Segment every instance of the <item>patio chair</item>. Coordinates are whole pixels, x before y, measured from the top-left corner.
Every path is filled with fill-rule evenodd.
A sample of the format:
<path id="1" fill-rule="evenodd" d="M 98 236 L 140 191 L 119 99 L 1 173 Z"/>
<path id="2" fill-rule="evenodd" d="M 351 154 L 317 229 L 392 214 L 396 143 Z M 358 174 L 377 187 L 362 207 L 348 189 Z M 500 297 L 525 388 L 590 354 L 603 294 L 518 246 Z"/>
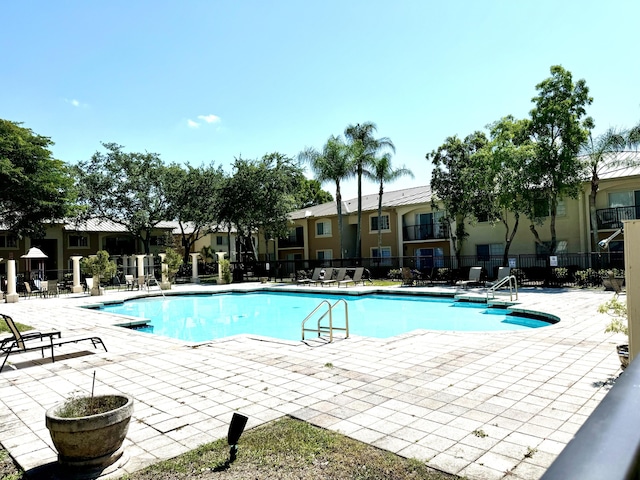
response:
<path id="1" fill-rule="evenodd" d="M 135 284 L 133 275 L 125 275 L 125 281 L 126 289 L 129 290 L 133 290 Z"/>
<path id="2" fill-rule="evenodd" d="M 59 296 L 59 292 L 57 280 L 49 280 L 45 283 L 47 284 L 46 288 L 46 292 L 47 293 L 43 292 L 44 295 L 45 293 L 47 297 L 54 296 Z"/>
<path id="3" fill-rule="evenodd" d="M 325 280 L 318 280 L 315 284 L 319 283 L 322 287 L 326 284 L 331 284 L 335 283 L 338 284 L 338 282 L 343 281 L 346 275 L 346 268 L 342 268 L 338 269 L 332 269 L 332 275 L 328 278 L 323 279 Z"/>
<path id="4" fill-rule="evenodd" d="M 307 285 L 318 280 L 320 276 L 322 269 L 323 271 L 322 267 L 319 267 L 315 268 L 311 277 L 312 278 L 306 278 L 298 279 L 297 282 L 298 285 Z"/>
<path id="5" fill-rule="evenodd" d="M 329 267 L 325 269 L 322 269 L 320 274 L 317 280 L 309 282 L 312 284 L 316 285 L 320 284 L 323 286 L 328 283 L 332 283 L 333 274 L 336 269 Z"/>
<path id="6" fill-rule="evenodd" d="M 498 274 L 496 280 L 492 282 L 487 282 L 486 286 L 491 287 L 498 284 L 499 283 L 503 280 L 511 275 L 511 268 L 509 267 L 499 267 L 498 272 Z"/>
<path id="7" fill-rule="evenodd" d="M 349 285 L 349 283 L 353 283 L 355 286 L 358 282 L 362 282 L 363 286 L 365 284 L 365 280 L 361 279 L 364 271 L 364 267 L 358 267 L 354 269 L 353 277 L 351 278 L 346 278 L 338 283 L 338 287 L 341 287 L 339 286 L 345 284 L 345 287 Z"/>
<path id="8" fill-rule="evenodd" d="M 85 291 L 90 294 L 91 294 L 91 289 L 92 291 L 94 285 L 93 282 L 93 278 L 91 277 L 86 277 L 85 280 Z"/>
<path id="9" fill-rule="evenodd" d="M 26 298 L 30 298 L 31 296 L 35 295 L 37 296 L 42 294 L 42 291 L 38 289 L 32 289 L 30 283 L 28 282 L 22 282 L 24 283 L 25 291 L 25 296 Z"/>
<path id="10" fill-rule="evenodd" d="M 484 282 L 481 282 L 482 267 L 471 267 L 469 272 L 469 276 L 468 280 L 460 281 L 456 284 L 461 286 L 466 289 L 470 286 L 480 286 Z"/>
<path id="11" fill-rule="evenodd" d="M 9 355 L 17 353 L 25 353 L 31 351 L 41 350 L 43 359 L 45 348 L 51 348 L 51 360 L 55 363 L 54 347 L 72 343 L 77 343 L 83 341 L 91 341 L 95 349 L 99 344 L 103 347 L 106 353 L 107 349 L 101 338 L 96 336 L 62 339 L 61 332 L 55 331 L 46 333 L 34 332 L 21 333 L 12 318 L 7 315 L 0 314 L 11 332 L 11 336 L 3 339 L 0 343 L 0 354 L 4 355 L 4 359 L 0 368 L 0 373 L 7 362 Z"/>

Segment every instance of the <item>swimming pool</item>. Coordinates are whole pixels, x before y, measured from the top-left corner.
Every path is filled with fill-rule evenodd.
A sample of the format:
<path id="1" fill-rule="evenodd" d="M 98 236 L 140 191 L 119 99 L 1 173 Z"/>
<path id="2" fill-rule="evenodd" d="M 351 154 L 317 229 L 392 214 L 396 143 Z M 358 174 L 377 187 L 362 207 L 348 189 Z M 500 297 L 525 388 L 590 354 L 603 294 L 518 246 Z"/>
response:
<path id="1" fill-rule="evenodd" d="M 509 310 L 489 308 L 485 305 L 466 302 L 456 302 L 449 298 L 442 298 L 385 294 L 367 294 L 362 296 L 260 291 L 245 293 L 226 293 L 202 295 L 188 295 L 134 299 L 123 303 L 104 305 L 100 309 L 107 312 L 147 319 L 149 327 L 141 330 L 158 335 L 190 341 L 199 342 L 217 339 L 239 334 L 250 334 L 288 340 L 301 340 L 301 321 L 326 298 L 332 304 L 343 298 L 348 304 L 350 334 L 380 338 L 386 338 L 419 329 L 454 331 L 482 331 L 517 330 L 543 327 L 549 325 L 548 321 L 513 315 Z M 341 303 L 334 311 L 334 326 L 344 326 L 344 308 Z M 307 338 L 314 336 L 308 333 Z"/>

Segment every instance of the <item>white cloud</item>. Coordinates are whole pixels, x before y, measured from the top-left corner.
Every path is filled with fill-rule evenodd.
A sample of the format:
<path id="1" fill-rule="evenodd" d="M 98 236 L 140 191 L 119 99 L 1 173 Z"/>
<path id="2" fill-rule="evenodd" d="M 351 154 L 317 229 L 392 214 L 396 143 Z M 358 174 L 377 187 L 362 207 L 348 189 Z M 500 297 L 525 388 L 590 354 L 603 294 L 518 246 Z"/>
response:
<path id="1" fill-rule="evenodd" d="M 194 121 L 190 119 L 188 119 L 187 122 L 188 127 L 191 128 L 197 128 L 201 125 L 199 123 Z"/>
<path id="2" fill-rule="evenodd" d="M 207 123 L 218 123 L 222 120 L 217 116 L 213 114 L 208 114 L 210 115 L 200 115 L 196 118 L 203 120 Z"/>
<path id="3" fill-rule="evenodd" d="M 70 104 L 74 107 L 78 108 L 82 107 L 86 107 L 87 105 L 80 102 L 79 100 L 75 99 L 67 99 L 65 98 L 64 100 L 65 102 Z"/>

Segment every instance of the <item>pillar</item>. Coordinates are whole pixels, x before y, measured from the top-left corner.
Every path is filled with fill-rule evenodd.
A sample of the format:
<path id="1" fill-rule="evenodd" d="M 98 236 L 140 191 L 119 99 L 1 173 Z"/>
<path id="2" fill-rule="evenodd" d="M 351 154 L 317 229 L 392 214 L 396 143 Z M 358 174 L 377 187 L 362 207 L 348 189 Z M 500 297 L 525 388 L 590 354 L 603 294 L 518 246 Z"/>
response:
<path id="1" fill-rule="evenodd" d="M 223 283 L 222 272 L 222 268 L 221 261 L 224 260 L 225 254 L 224 252 L 215 252 L 218 258 L 218 284 L 222 284 Z"/>
<path id="2" fill-rule="evenodd" d="M 161 277 L 160 288 L 163 290 L 168 290 L 172 287 L 168 278 L 168 265 L 165 263 L 166 253 L 158 253 L 161 260 Z"/>
<path id="3" fill-rule="evenodd" d="M 192 258 L 192 275 L 191 282 L 194 283 L 199 283 L 198 272 L 198 257 L 201 255 L 198 253 L 189 253 Z"/>
<path id="4" fill-rule="evenodd" d="M 71 256 L 73 271 L 73 280 L 72 293 L 83 293 L 83 288 L 80 282 L 80 261 L 82 258 L 82 256 Z"/>
<path id="5" fill-rule="evenodd" d="M 137 254 L 139 255 L 135 255 L 135 256 L 137 260 L 137 270 L 138 288 L 140 288 L 144 283 L 145 276 L 144 269 L 144 259 L 146 255 L 142 254 Z"/>
<path id="6" fill-rule="evenodd" d="M 4 300 L 4 293 L 2 289 L 0 287 L 0 300 Z M 0 262 L 2 262 L 3 258 L 0 258 Z"/>
<path id="7" fill-rule="evenodd" d="M 123 275 L 125 275 L 130 274 L 129 269 L 129 256 L 125 255 L 122 255 L 122 261 Z"/>
<path id="8" fill-rule="evenodd" d="M 15 260 L 7 260 L 7 288 L 6 303 L 14 303 L 18 302 L 19 296 L 16 292 L 16 269 Z"/>
<path id="9" fill-rule="evenodd" d="M 640 296 L 635 296 L 640 286 L 640 250 L 632 245 L 638 245 L 640 241 L 640 220 L 623 221 L 624 229 L 625 273 L 626 296 L 629 332 L 629 358 L 632 362 L 636 356 L 640 356 Z"/>

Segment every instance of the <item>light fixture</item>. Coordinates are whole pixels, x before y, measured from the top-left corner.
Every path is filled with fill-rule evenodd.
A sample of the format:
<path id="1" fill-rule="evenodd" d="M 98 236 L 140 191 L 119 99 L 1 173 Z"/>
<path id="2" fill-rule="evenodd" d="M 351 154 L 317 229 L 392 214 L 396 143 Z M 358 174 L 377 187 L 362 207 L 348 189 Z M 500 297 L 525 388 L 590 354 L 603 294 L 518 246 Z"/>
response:
<path id="1" fill-rule="evenodd" d="M 622 227 L 605 239 L 598 242 L 598 246 L 602 249 L 607 249 L 610 242 L 616 237 L 620 234 L 623 233 L 623 227 Z"/>
<path id="2" fill-rule="evenodd" d="M 248 417 L 234 412 L 229 428 L 228 435 L 228 444 L 230 447 L 230 453 L 229 464 L 236 460 L 238 448 L 237 444 L 243 432 L 245 427 L 248 420 Z"/>

